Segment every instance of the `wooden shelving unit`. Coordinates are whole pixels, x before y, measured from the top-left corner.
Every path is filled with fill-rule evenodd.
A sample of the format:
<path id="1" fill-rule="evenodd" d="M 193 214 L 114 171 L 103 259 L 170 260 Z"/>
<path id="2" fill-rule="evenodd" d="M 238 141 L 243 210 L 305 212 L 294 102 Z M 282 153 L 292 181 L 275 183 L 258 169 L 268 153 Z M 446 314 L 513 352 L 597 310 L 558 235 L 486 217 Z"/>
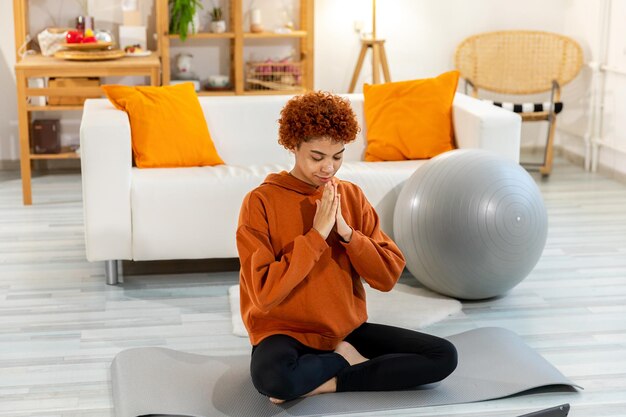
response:
<path id="1" fill-rule="evenodd" d="M 288 33 L 275 33 L 271 32 L 255 33 L 246 32 L 243 22 L 243 0 L 224 0 L 228 3 L 229 11 L 229 21 L 227 25 L 229 32 L 219 34 L 211 33 L 204 33 L 190 34 L 186 39 L 195 40 L 205 40 L 226 39 L 230 41 L 228 45 L 230 49 L 230 77 L 232 89 L 228 91 L 200 91 L 197 95 L 236 95 L 291 94 L 313 89 L 314 74 L 313 70 L 314 56 L 313 52 L 314 26 L 314 9 L 313 0 L 293 0 L 299 2 L 299 29 Z M 265 40 L 283 39 L 287 42 L 296 42 L 299 50 L 299 67 L 302 71 L 298 75 L 298 84 L 295 88 L 291 86 L 282 88 L 279 83 L 265 81 L 267 89 L 252 91 L 246 89 L 247 82 L 245 76 L 244 48 L 247 40 Z M 169 85 L 171 78 L 170 50 L 172 40 L 179 40 L 179 35 L 169 34 L 168 0 L 157 0 L 157 7 L 160 17 L 157 22 L 157 42 L 160 47 L 162 62 L 162 79 L 163 85 Z"/>
<path id="2" fill-rule="evenodd" d="M 168 0 L 155 0 L 156 19 L 157 51 L 148 57 L 128 57 L 107 61 L 69 61 L 38 55 L 19 56 L 17 52 L 27 39 L 29 24 L 29 0 L 13 0 L 15 29 L 16 63 L 15 67 L 18 103 L 18 117 L 20 149 L 20 162 L 24 205 L 32 205 L 31 172 L 31 160 L 78 159 L 79 155 L 73 152 L 63 150 L 57 154 L 35 154 L 32 150 L 30 127 L 33 112 L 65 111 L 82 111 L 83 105 L 35 105 L 30 103 L 30 98 L 40 96 L 62 96 L 87 97 L 102 94 L 101 90 L 95 87 L 33 88 L 28 86 L 28 78 L 71 77 L 96 77 L 137 75 L 149 77 L 151 85 L 168 85 L 171 77 L 170 58 L 171 41 L 179 39 L 177 35 L 169 35 L 169 15 Z M 314 0 L 293 0 L 299 2 L 299 28 L 290 33 L 275 33 L 271 32 L 255 33 L 246 32 L 243 22 L 243 0 L 226 0 L 230 9 L 228 26 L 231 31 L 224 33 L 197 33 L 187 37 L 196 41 L 227 40 L 230 48 L 230 75 L 232 90 L 202 91 L 198 95 L 263 95 L 290 94 L 313 89 L 313 76 Z M 296 42 L 299 50 L 299 61 L 298 86 L 285 88 L 269 80 L 261 80 L 267 89 L 252 91 L 246 90 L 244 48 L 249 40 L 257 43 L 265 39 L 269 41 L 282 40 L 286 42 Z"/>
<path id="3" fill-rule="evenodd" d="M 27 38 L 29 23 L 29 0 L 13 0 L 14 12 L 16 58 L 15 71 L 16 75 L 20 153 L 20 164 L 24 205 L 32 205 L 31 172 L 31 160 L 79 159 L 79 154 L 66 150 L 53 154 L 37 154 L 33 152 L 30 136 L 31 117 L 33 112 L 64 111 L 82 111 L 83 105 L 34 105 L 29 102 L 30 97 L 44 96 L 46 97 L 55 96 L 88 97 L 99 96 L 103 94 L 99 87 L 65 87 L 33 88 L 28 86 L 28 78 L 67 77 L 96 77 L 137 75 L 149 77 L 151 85 L 160 85 L 160 63 L 158 52 L 146 57 L 128 57 L 104 61 L 70 61 L 37 55 L 26 55 L 22 58 L 16 53 Z"/>

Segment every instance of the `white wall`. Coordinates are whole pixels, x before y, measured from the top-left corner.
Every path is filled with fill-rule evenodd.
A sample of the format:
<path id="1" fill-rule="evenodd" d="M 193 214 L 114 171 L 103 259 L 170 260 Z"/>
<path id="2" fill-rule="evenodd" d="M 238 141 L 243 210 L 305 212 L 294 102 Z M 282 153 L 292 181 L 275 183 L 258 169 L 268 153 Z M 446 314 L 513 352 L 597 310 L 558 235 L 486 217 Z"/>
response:
<path id="1" fill-rule="evenodd" d="M 0 112 L 0 160 L 12 159 L 14 160 L 19 158 L 19 145 L 17 123 L 17 111 L 16 88 L 14 69 L 15 57 L 13 16 L 12 9 L 12 2 L 3 0 L 0 4 Z"/>
<path id="2" fill-rule="evenodd" d="M 597 61 L 626 72 L 626 7 L 626 0 L 574 0 L 569 3 L 564 15 L 565 21 L 564 33 L 577 39 L 587 47 L 587 61 Z M 603 85 L 598 86 L 598 92 L 604 95 L 601 136 L 609 145 L 600 148 L 599 161 L 600 165 L 623 176 L 626 172 L 626 107 L 626 75 L 607 72 Z M 580 123 L 581 120 L 588 120 L 588 103 L 589 93 L 586 100 L 577 107 L 575 112 L 570 112 L 570 120 L 566 120 L 560 133 L 561 145 L 566 150 L 582 156 L 585 151 L 582 138 L 587 132 L 587 123 Z M 604 7 L 610 7 L 608 22 L 602 20 Z M 604 25 L 609 28 L 607 38 L 603 40 L 601 35 Z M 588 77 L 591 71 L 587 68 L 584 73 Z"/>
<path id="3" fill-rule="evenodd" d="M 453 54 L 458 43 L 467 36 L 484 31 L 521 28 L 561 32 L 564 24 L 561 14 L 569 0 L 527 0 L 523 1 L 509 0 L 386 0 L 377 2 L 377 37 L 386 39 L 386 48 L 392 80 L 397 81 L 437 75 L 453 68 Z M 360 0 L 316 0 L 315 5 L 315 87 L 344 93 L 348 88 L 360 49 L 360 41 L 353 29 L 353 20 L 362 20 L 371 28 L 371 2 Z M 360 91 L 363 82 L 371 82 L 371 65 L 369 61 L 363 68 L 356 91 Z"/>
<path id="4" fill-rule="evenodd" d="M 578 40 L 585 50 L 586 61 L 597 53 L 599 18 L 602 0 L 471 0 L 386 0 L 377 2 L 377 35 L 387 40 L 386 47 L 392 79 L 396 81 L 433 76 L 453 68 L 453 56 L 456 45 L 465 37 L 478 32 L 493 30 L 520 28 L 552 31 L 566 34 Z M 359 35 L 354 31 L 354 21 L 363 21 L 366 32 L 371 30 L 371 4 L 362 0 L 315 0 L 315 88 L 341 93 L 347 91 L 360 49 Z M 0 106 L 0 159 L 18 159 L 15 97 L 13 32 L 11 2 L 3 0 L 0 4 L 0 89 L 9 100 L 3 100 Z M 583 152 L 580 137 L 585 132 L 587 120 L 586 111 L 589 95 L 589 72 L 585 71 L 582 76 L 564 89 L 563 95 L 568 104 L 567 109 L 559 118 L 557 142 L 573 152 Z M 626 88 L 624 76 L 608 80 L 607 113 L 607 138 L 618 137 L 624 130 L 626 120 L 618 103 L 624 102 L 623 92 Z M 229 72 L 219 54 L 202 42 L 200 46 L 191 43 L 189 49 L 198 56 L 193 64 L 198 68 L 208 68 L 213 73 Z M 90 5 L 97 20 L 114 29 L 119 14 L 113 6 L 114 2 L 102 0 L 91 0 Z M 52 5 L 50 14 L 61 23 L 72 20 L 61 13 L 61 5 L 67 3 L 63 13 L 76 14 L 69 6 L 76 3 L 68 0 L 31 0 L 31 14 L 41 9 L 43 3 Z M 72 136 L 77 135 L 78 115 L 58 113 L 47 117 L 63 116 L 65 129 Z M 620 169 L 620 155 L 603 149 L 600 161 Z M 626 45 L 614 42 L 611 58 L 626 66 L 623 50 Z M 363 82 L 371 82 L 371 64 L 367 61 L 362 70 L 356 90 L 360 91 Z M 37 18 L 31 18 L 31 27 L 36 31 L 45 26 L 50 16 L 43 13 Z M 616 16 L 623 22 L 626 0 L 614 0 Z M 615 23 L 613 39 L 623 39 L 626 43 L 626 29 Z M 265 11 L 263 21 L 272 26 L 271 12 Z M 279 9 L 284 0 L 265 0 L 259 4 L 273 2 Z M 527 137 L 535 137 L 539 128 L 524 132 Z M 269 48 L 267 52 L 279 55 L 286 52 Z M 143 13 L 149 17 L 152 13 L 149 7 Z M 65 142 L 78 140 L 67 136 Z M 210 0 L 204 0 L 205 8 L 210 5 Z M 249 1 L 244 1 L 244 7 L 249 9 Z M 184 49 L 175 47 L 173 54 Z"/>
<path id="5" fill-rule="evenodd" d="M 457 45 L 466 37 L 480 32 L 509 29 L 526 29 L 562 32 L 564 24 L 563 12 L 568 6 L 569 0 L 530 0 L 524 1 L 506 0 L 444 0 L 440 1 L 418 0 L 386 0 L 377 2 L 377 37 L 386 39 L 386 48 L 392 80 L 397 81 L 434 76 L 454 68 L 453 56 Z M 348 89 L 360 50 L 360 41 L 353 29 L 353 20 L 364 20 L 371 31 L 371 3 L 360 0 L 316 0 L 315 87 L 343 93 Z M 532 147 L 544 145 L 548 127 L 545 123 L 524 124 L 522 131 L 522 146 Z M 372 72 L 370 54 L 361 72 L 356 91 L 361 92 L 363 82 L 371 82 Z M 539 100 L 537 96 L 528 96 L 527 101 Z"/>

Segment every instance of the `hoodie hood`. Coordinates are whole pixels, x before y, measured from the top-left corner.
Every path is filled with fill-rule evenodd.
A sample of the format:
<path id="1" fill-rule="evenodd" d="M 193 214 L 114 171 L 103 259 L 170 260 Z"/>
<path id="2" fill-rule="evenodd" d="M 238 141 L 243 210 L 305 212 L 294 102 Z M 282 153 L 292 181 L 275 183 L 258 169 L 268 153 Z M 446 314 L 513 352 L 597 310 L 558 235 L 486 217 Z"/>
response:
<path id="1" fill-rule="evenodd" d="M 293 176 L 286 171 L 281 171 L 283 172 L 269 174 L 264 181 L 262 185 L 268 184 L 277 186 L 305 195 L 310 195 L 314 194 L 318 191 L 318 187 L 309 184 Z"/>

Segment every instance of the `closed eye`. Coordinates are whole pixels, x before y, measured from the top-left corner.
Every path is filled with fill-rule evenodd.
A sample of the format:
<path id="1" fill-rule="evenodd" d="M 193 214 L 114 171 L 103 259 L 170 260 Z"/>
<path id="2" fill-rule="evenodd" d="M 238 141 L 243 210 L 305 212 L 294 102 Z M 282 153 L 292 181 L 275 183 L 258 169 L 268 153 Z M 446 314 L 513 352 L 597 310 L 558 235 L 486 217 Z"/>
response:
<path id="1" fill-rule="evenodd" d="M 323 160 L 323 158 L 313 158 L 315 157 L 311 158 L 315 161 L 319 162 Z M 342 156 L 338 156 L 340 157 L 333 157 L 334 160 L 338 161 L 342 159 Z"/>

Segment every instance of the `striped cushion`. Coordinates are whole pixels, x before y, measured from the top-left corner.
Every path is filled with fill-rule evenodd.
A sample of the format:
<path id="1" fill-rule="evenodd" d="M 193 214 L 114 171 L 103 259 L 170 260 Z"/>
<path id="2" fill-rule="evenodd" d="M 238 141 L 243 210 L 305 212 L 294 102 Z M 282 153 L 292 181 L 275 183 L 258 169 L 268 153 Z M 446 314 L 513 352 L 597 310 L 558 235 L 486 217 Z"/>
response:
<path id="1" fill-rule="evenodd" d="M 505 102 L 496 102 L 489 100 L 483 100 L 496 106 L 518 113 L 525 113 L 542 112 L 547 111 L 550 107 L 550 102 L 536 103 L 524 103 L 520 104 Z M 557 114 L 561 112 L 563 108 L 563 102 L 555 102 L 554 105 L 554 113 Z"/>

